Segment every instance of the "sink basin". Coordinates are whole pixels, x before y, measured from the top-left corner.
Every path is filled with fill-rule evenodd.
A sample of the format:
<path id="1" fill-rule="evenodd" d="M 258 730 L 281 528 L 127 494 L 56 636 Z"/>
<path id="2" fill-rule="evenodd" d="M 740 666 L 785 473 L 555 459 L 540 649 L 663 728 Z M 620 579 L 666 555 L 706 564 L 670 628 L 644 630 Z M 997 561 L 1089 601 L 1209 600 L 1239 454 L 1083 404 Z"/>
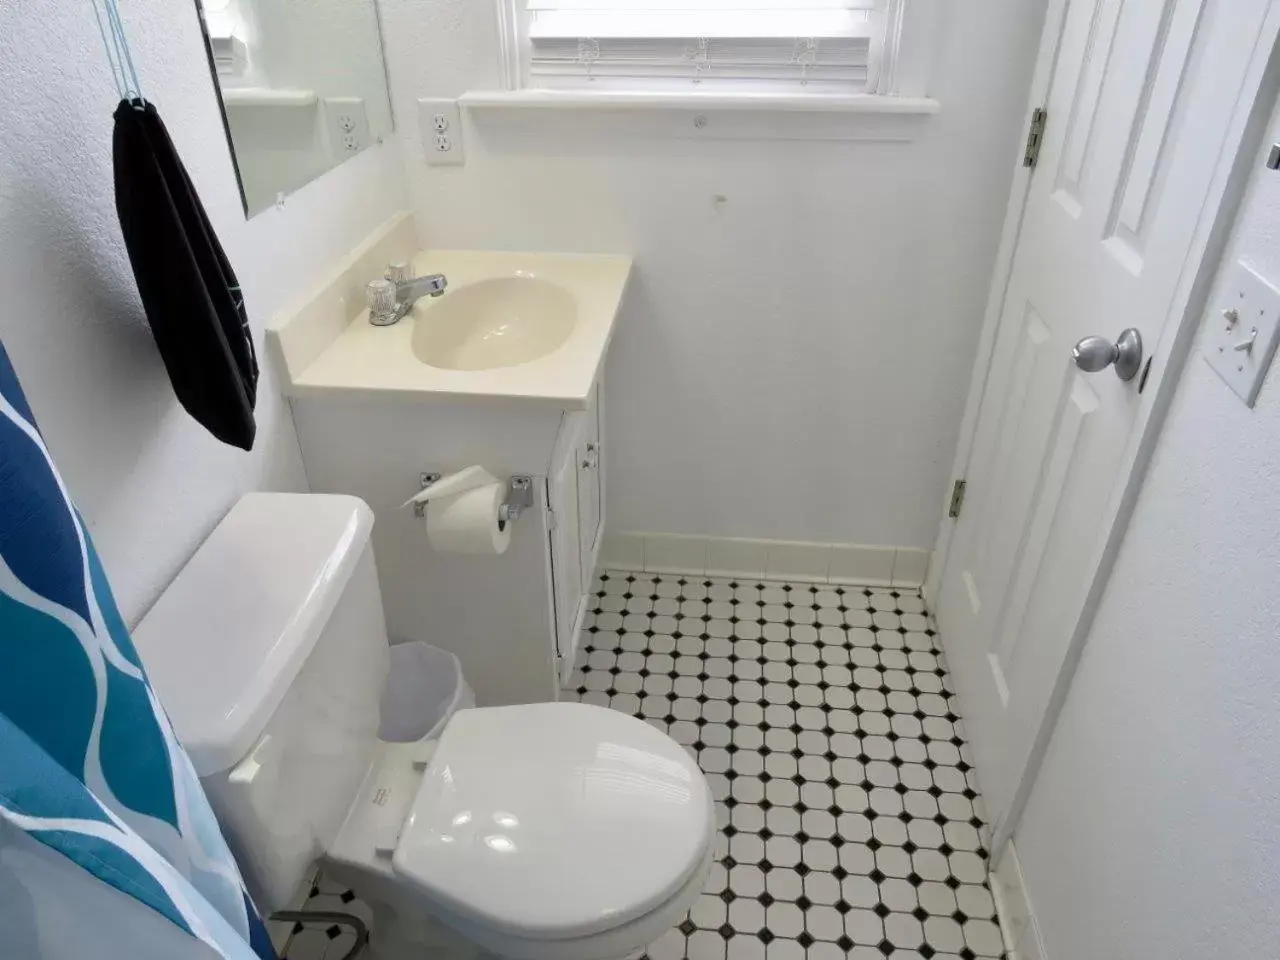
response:
<path id="1" fill-rule="evenodd" d="M 567 289 L 547 280 L 530 276 L 510 276 L 480 280 L 450 289 L 441 299 L 420 302 L 415 312 L 412 349 L 419 361 L 437 368 L 457 370 L 482 370 L 515 366 L 543 357 L 565 344 L 578 321 L 577 303 Z"/>
<path id="2" fill-rule="evenodd" d="M 400 214 L 349 258 L 347 266 L 297 312 L 276 316 L 267 332 L 268 351 L 290 397 L 362 397 L 376 401 L 503 400 L 533 409 L 586 410 L 592 403 L 632 268 L 630 257 L 532 252 L 432 249 L 409 253 L 415 238 L 413 218 Z M 374 264 L 406 261 L 415 276 L 443 273 L 450 283 L 443 297 L 418 299 L 406 317 L 392 326 L 374 326 L 363 311 L 352 310 Z"/>

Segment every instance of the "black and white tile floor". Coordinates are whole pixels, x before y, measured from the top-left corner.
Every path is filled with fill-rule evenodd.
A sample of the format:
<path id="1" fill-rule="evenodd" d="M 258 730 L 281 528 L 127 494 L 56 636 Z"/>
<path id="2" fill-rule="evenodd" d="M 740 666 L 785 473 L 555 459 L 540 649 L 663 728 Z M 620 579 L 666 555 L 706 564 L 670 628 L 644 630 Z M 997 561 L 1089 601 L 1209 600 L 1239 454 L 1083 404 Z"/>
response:
<path id="1" fill-rule="evenodd" d="M 709 887 L 684 921 L 648 948 L 649 960 L 899 960 L 1003 957 L 1004 949 L 987 880 L 987 829 L 946 666 L 918 591 L 716 579 L 612 571 L 601 576 L 566 696 L 635 714 L 684 744 L 705 771 L 715 797 L 720 835 Z"/>
<path id="2" fill-rule="evenodd" d="M 919 591 L 753 581 L 611 571 L 601 575 L 566 696 L 640 716 L 687 747 L 706 774 L 715 797 L 720 835 L 708 888 L 686 919 L 643 952 L 651 960 L 973 960 L 1005 956 L 986 879 L 988 830 L 945 663 Z M 294 929 L 286 960 L 330 960 L 345 954 L 347 932 L 311 925 Z M 320 879 L 306 909 L 368 909 Z"/>
<path id="3" fill-rule="evenodd" d="M 282 960 L 340 960 L 346 956 L 355 944 L 355 933 L 351 927 L 322 922 L 295 923 L 268 921 L 268 930 Z M 371 927 L 372 911 L 347 888 L 317 873 L 312 880 L 306 882 L 292 908 L 316 912 L 336 912 L 355 915 Z"/>

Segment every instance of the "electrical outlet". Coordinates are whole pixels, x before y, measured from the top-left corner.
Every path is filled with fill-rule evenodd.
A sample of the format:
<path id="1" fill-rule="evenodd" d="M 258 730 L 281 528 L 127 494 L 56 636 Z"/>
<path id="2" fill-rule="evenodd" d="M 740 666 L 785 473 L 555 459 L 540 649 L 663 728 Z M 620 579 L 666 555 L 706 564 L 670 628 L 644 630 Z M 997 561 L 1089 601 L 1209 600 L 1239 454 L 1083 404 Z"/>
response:
<path id="1" fill-rule="evenodd" d="M 336 161 L 340 161 L 370 146 L 371 138 L 365 102 L 362 98 L 346 97 L 324 98 L 323 105 L 331 153 Z"/>
<path id="2" fill-rule="evenodd" d="M 431 165 L 457 165 L 465 162 L 460 110 L 457 100 L 441 99 L 422 99 L 418 101 L 420 126 L 426 162 Z"/>

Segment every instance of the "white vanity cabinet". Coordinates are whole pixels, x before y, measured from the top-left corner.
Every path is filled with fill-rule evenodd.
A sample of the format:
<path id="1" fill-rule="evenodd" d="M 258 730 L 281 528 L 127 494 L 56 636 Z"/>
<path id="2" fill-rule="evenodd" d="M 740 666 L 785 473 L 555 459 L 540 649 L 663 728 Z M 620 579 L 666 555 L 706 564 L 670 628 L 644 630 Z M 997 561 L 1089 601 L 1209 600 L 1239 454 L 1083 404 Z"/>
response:
<path id="1" fill-rule="evenodd" d="M 598 386 L 587 411 L 565 416 L 548 480 L 549 532 L 557 645 L 564 679 L 571 668 L 586 611 L 599 553 L 604 517 L 604 462 L 601 438 L 602 412 Z"/>
<path id="2" fill-rule="evenodd" d="M 373 542 L 391 641 L 421 640 L 457 653 L 481 705 L 551 701 L 571 671 L 600 549 L 605 512 L 601 387 L 595 386 L 582 409 L 517 401 L 410 400 L 336 394 L 294 397 L 291 401 L 311 491 L 355 494 L 375 510 Z M 496 557 L 441 553 L 432 547 L 423 524 L 404 503 L 418 490 L 422 473 L 448 473 L 477 463 L 499 478 L 524 475 L 533 478 L 534 504 L 515 521 L 508 551 Z"/>
<path id="3" fill-rule="evenodd" d="M 602 370 L 633 265 L 630 257 L 499 251 L 418 250 L 415 226 L 409 214 L 397 214 L 351 253 L 325 285 L 299 308 L 274 318 L 266 335 L 267 352 L 291 406 L 311 492 L 352 494 L 366 500 L 376 515 L 372 538 L 390 641 L 422 641 L 456 653 L 481 706 L 556 701 L 573 661 L 600 550 L 605 513 Z M 510 526 L 510 542 L 502 554 L 474 555 L 437 551 L 407 501 L 422 490 L 424 475 L 444 475 L 477 464 L 505 482 L 516 476 L 529 479 L 533 501 Z M 372 324 L 363 303 L 367 283 L 392 263 L 408 263 L 413 276 L 444 275 L 449 283 L 439 297 L 422 297 L 393 325 Z M 511 310 L 509 296 L 528 307 Z"/>

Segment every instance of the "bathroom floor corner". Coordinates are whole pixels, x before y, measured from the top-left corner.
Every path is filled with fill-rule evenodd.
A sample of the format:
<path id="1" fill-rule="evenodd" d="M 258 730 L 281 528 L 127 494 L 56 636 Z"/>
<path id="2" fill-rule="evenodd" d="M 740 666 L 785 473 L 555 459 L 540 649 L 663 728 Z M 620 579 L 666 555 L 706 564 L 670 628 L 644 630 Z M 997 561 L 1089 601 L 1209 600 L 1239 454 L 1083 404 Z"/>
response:
<path id="1" fill-rule="evenodd" d="M 952 686 L 933 626 L 918 591 L 704 578 L 610 570 L 599 577 L 566 698 L 622 710 L 668 733 L 698 759 L 715 795 L 719 836 L 708 888 L 685 920 L 645 950 L 648 960 L 942 960 L 1004 957 L 1004 949 L 987 880 L 989 834 Z M 337 960 L 347 949 L 338 930 L 310 929 L 293 934 L 286 960 Z M 344 892 L 319 887 L 308 909 L 331 909 Z"/>
<path id="2" fill-rule="evenodd" d="M 351 927 L 324 922 L 294 923 L 270 920 L 268 926 L 283 960 L 341 960 L 354 945 L 356 937 Z M 359 899 L 348 889 L 318 872 L 306 892 L 299 894 L 300 903 L 297 909 L 315 912 L 335 912 L 353 915 L 372 927 L 372 912 L 368 905 Z"/>

